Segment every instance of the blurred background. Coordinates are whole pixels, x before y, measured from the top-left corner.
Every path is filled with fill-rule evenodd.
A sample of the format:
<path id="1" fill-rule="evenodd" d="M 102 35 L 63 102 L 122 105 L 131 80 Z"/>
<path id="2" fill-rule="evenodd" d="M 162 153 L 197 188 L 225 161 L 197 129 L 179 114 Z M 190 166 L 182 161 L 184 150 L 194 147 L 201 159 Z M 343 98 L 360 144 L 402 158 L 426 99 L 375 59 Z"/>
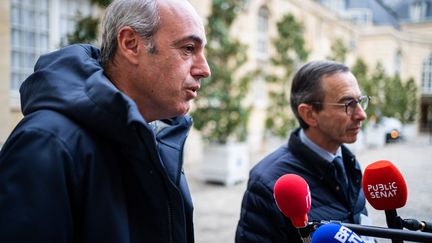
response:
<path id="1" fill-rule="evenodd" d="M 372 97 L 367 113 L 368 117 L 356 143 L 349 145 L 351 149 L 366 161 L 362 162 L 363 167 L 377 159 L 398 159 L 415 155 L 423 163 L 409 166 L 413 179 L 432 178 L 432 173 L 422 169 L 432 157 L 425 157 L 430 149 L 432 126 L 432 0 L 190 0 L 205 24 L 208 42 L 206 53 L 213 76 L 203 81 L 198 99 L 193 102 L 191 113 L 194 120 L 194 126 L 187 141 L 184 162 L 189 174 L 192 192 L 196 197 L 196 218 L 206 206 L 214 208 L 218 200 L 201 196 L 210 194 L 219 189 L 222 195 L 229 196 L 228 190 L 234 190 L 232 200 L 221 197 L 221 211 L 217 211 L 219 220 L 226 220 L 235 225 L 237 218 L 229 213 L 230 208 L 237 212 L 250 167 L 267 153 L 286 141 L 290 132 L 297 124 L 290 109 L 289 94 L 292 75 L 302 65 L 310 60 L 327 59 L 344 63 L 351 68 L 358 80 L 363 93 Z M 73 43 L 88 43 L 98 46 L 101 19 L 109 0 L 0 0 L 0 147 L 21 118 L 19 86 L 31 72 L 39 55 Z M 199 242 L 222 242 L 211 236 Z M 431 194 L 422 191 L 419 199 Z M 233 241 L 231 230 L 227 242 Z M 375 153 L 379 154 L 374 157 L 362 157 Z M 201 222 L 199 218 L 197 228 L 201 229 Z M 198 229 L 198 240 L 203 233 Z M 423 207 L 418 212 L 428 209 Z"/>

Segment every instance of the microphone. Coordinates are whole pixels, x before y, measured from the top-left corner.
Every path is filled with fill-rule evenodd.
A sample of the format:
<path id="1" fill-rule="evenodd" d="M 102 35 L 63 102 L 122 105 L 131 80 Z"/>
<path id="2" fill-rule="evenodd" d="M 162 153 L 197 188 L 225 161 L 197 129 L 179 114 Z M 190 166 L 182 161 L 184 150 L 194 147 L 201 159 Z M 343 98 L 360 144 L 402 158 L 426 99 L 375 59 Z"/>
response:
<path id="1" fill-rule="evenodd" d="M 303 178 L 297 175 L 293 174 L 285 174 L 279 178 L 276 182 L 274 186 L 274 197 L 277 205 L 279 209 L 285 216 L 289 218 L 293 226 L 297 228 L 302 238 L 303 242 L 310 242 L 309 234 L 310 233 L 309 229 L 304 228 L 308 225 L 308 218 L 307 214 L 310 210 L 311 204 L 311 196 L 308 184 Z"/>
<path id="2" fill-rule="evenodd" d="M 384 160 L 379 160 L 367 166 L 364 173 L 362 183 L 364 195 L 373 208 L 385 211 L 387 224 L 389 228 L 403 229 L 402 220 L 397 214 L 396 209 L 405 206 L 407 199 L 407 187 L 404 178 L 400 172 L 390 161 Z M 392 241 L 396 243 L 401 241 Z"/>
<path id="3" fill-rule="evenodd" d="M 419 230 L 423 232 L 432 232 L 432 222 L 422 221 L 421 221 L 414 219 L 403 219 L 403 227 L 408 229 L 411 230 Z"/>
<path id="4" fill-rule="evenodd" d="M 334 223 L 329 223 L 320 226 L 312 235 L 312 243 L 324 243 L 322 242 L 329 243 L 364 243 L 364 241 L 355 233 L 350 229 L 340 224 Z"/>
<path id="5" fill-rule="evenodd" d="M 369 236 L 388 239 L 396 239 L 401 241 L 406 240 L 413 242 L 432 242 L 432 234 L 423 232 L 412 231 L 400 229 L 393 229 L 381 227 L 361 225 L 348 223 L 344 223 L 339 221 L 313 221 L 312 224 L 315 228 L 319 227 L 318 229 L 328 224 L 335 224 L 343 226 L 355 232 L 356 234 L 364 236 Z M 320 242 L 319 239 L 314 239 L 316 236 L 316 231 L 312 236 L 312 242 Z M 332 235 L 327 233 L 327 238 L 323 239 L 331 239 Z M 343 239 L 338 236 L 338 239 Z M 323 242 L 329 242 L 324 240 Z M 337 230 L 332 230 L 335 232 Z M 335 241 L 328 241 L 333 242 Z M 355 237 L 352 238 L 355 239 Z"/>

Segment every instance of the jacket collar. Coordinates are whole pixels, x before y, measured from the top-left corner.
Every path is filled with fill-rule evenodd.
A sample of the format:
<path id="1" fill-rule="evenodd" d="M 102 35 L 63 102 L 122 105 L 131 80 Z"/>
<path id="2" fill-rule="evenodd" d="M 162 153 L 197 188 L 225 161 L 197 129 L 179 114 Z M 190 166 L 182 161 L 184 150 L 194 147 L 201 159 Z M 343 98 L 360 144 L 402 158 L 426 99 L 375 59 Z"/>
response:
<path id="1" fill-rule="evenodd" d="M 301 161 L 308 171 L 319 177 L 319 179 L 325 183 L 331 188 L 336 188 L 335 168 L 332 163 L 323 158 L 301 142 L 299 136 L 300 129 L 297 129 L 291 133 L 288 145 L 293 154 Z M 342 145 L 341 148 L 346 172 L 349 178 L 350 184 L 349 188 L 351 189 L 349 202 L 347 202 L 343 194 L 334 190 L 338 197 L 348 205 L 357 200 L 361 186 L 361 170 L 359 165 L 356 161 L 355 157 L 346 146 Z M 353 185 L 354 182 L 356 186 Z"/>

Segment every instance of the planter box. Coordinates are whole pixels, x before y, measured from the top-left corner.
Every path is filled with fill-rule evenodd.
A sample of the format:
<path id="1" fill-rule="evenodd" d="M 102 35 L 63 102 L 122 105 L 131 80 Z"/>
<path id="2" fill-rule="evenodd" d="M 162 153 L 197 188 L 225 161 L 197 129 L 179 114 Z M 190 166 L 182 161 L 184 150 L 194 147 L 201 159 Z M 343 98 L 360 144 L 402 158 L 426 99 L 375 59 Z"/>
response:
<path id="1" fill-rule="evenodd" d="M 218 144 L 212 143 L 207 145 L 204 149 L 202 164 L 202 176 L 205 181 L 221 183 L 225 185 L 232 185 L 247 180 L 249 171 L 249 152 L 247 143 L 238 143 Z"/>

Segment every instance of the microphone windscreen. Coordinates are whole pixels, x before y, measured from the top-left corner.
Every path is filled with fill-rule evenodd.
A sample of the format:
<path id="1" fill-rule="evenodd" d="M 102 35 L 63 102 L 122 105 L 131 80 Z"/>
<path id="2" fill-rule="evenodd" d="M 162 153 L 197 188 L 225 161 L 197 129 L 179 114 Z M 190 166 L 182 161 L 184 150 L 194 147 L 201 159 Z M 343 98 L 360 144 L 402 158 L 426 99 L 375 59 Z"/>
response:
<path id="1" fill-rule="evenodd" d="M 350 229 L 346 227 L 339 224 L 333 223 L 329 223 L 320 226 L 312 235 L 311 243 L 339 243 L 343 242 L 348 243 L 360 243 L 365 242 L 361 238 Z"/>
<path id="2" fill-rule="evenodd" d="M 368 201 L 372 207 L 378 210 L 392 210 L 405 206 L 407 199 L 407 188 L 406 183 L 401 173 L 390 161 L 384 160 L 379 160 L 367 166 L 364 173 L 362 184 L 364 193 Z"/>
<path id="3" fill-rule="evenodd" d="M 284 215 L 290 219 L 294 227 L 299 228 L 305 227 L 307 225 L 308 221 L 307 213 L 310 211 L 311 203 L 311 197 L 309 187 L 306 181 L 301 177 L 297 175 L 293 174 L 287 174 L 280 177 L 276 182 L 274 186 L 274 197 L 277 205 L 279 209 Z"/>

